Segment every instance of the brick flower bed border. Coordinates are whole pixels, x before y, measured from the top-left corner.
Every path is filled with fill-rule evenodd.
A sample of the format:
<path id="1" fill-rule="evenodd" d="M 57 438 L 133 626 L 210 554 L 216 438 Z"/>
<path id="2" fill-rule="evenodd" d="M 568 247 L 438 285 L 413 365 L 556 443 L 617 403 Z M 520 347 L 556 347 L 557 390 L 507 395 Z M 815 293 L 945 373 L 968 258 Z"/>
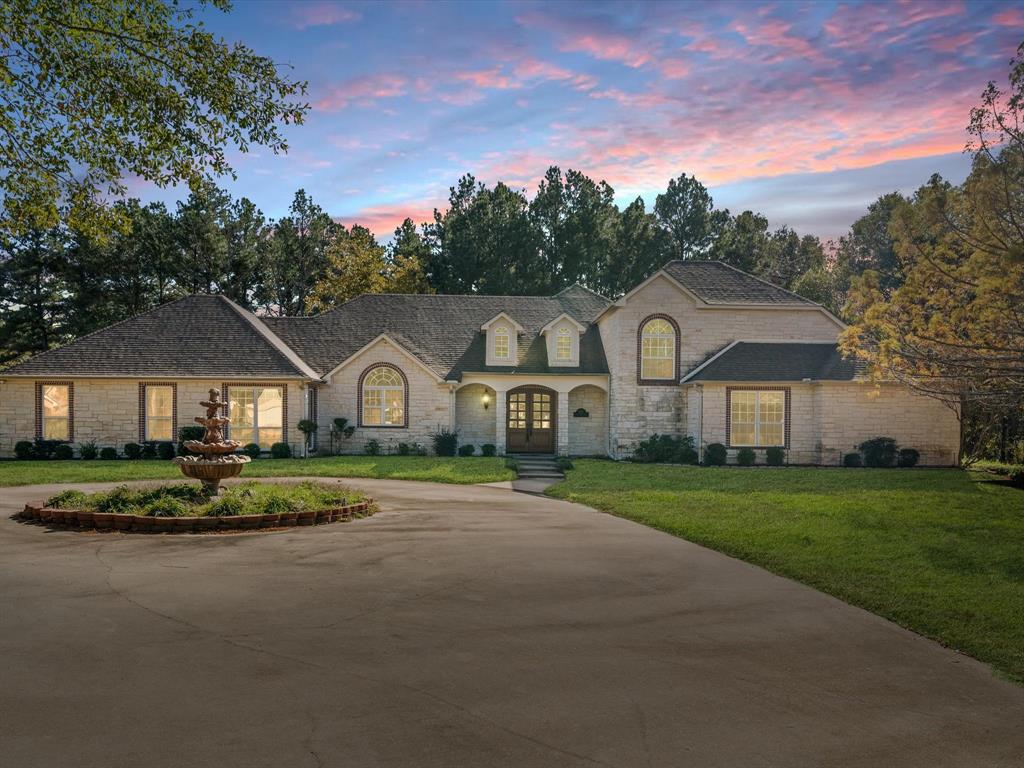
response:
<path id="1" fill-rule="evenodd" d="M 371 498 L 362 502 L 321 510 L 276 514 L 221 516 L 156 517 L 143 515 L 93 512 L 82 510 L 48 508 L 43 501 L 26 504 L 19 516 L 23 521 L 70 529 L 106 531 L 116 531 L 126 533 L 175 533 L 240 532 L 260 529 L 283 528 L 350 521 L 355 518 L 368 516 L 376 511 Z"/>

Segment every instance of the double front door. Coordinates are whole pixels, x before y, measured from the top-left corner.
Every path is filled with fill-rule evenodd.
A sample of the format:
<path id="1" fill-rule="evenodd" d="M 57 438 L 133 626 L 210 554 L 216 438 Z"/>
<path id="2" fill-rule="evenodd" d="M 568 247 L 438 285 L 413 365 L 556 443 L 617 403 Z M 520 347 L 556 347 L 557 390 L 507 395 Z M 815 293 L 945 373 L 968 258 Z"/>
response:
<path id="1" fill-rule="evenodd" d="M 507 392 L 507 423 L 506 450 L 510 453 L 528 452 L 543 453 L 553 453 L 555 446 L 556 392 L 540 387 L 525 387 Z"/>

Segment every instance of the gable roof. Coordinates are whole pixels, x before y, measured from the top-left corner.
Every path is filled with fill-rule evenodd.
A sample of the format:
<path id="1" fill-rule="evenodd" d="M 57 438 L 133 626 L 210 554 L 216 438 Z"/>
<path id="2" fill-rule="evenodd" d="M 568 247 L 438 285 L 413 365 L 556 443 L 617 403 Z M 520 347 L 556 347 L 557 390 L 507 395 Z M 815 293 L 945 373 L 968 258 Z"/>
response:
<path id="1" fill-rule="evenodd" d="M 193 295 L 160 306 L 77 339 L 62 347 L 51 349 L 0 372 L 0 376 L 196 377 L 309 377 L 310 370 L 262 327 L 258 318 L 222 296 Z"/>
<path id="2" fill-rule="evenodd" d="M 730 305 L 745 304 L 764 305 L 819 306 L 814 302 L 719 261 L 675 260 L 664 265 L 661 270 L 704 302 L 708 304 L 721 304 Z"/>
<path id="3" fill-rule="evenodd" d="M 866 368 L 862 362 L 843 358 L 837 344 L 826 342 L 762 342 L 738 341 L 732 343 L 682 378 L 682 382 L 713 381 L 755 381 L 759 382 L 780 381 L 793 382 L 808 379 L 815 381 L 850 381 L 865 378 Z"/>
<path id="4" fill-rule="evenodd" d="M 573 373 L 607 373 L 607 365 L 597 326 L 590 322 L 608 306 L 608 300 L 577 285 L 551 297 L 465 295 L 424 295 L 390 294 L 363 295 L 321 315 L 303 318 L 259 318 L 315 370 L 327 374 L 381 334 L 385 334 L 416 356 L 444 379 L 457 380 L 466 372 Z M 581 337 L 579 366 L 548 368 L 546 346 L 539 332 L 547 323 L 566 312 L 587 327 Z M 486 366 L 485 336 L 480 330 L 481 326 L 501 312 L 515 319 L 523 328 L 518 346 L 518 359 L 513 366 Z"/>

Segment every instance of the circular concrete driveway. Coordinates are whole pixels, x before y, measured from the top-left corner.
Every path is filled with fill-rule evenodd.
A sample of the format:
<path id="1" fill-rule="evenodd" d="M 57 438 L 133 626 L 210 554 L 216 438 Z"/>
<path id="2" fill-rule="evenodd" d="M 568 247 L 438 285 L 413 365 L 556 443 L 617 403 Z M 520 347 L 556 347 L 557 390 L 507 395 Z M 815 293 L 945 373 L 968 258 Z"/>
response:
<path id="1" fill-rule="evenodd" d="M 79 534 L 14 523 L 5 514 L 46 493 L 38 488 L 3 488 L 0 529 L 0 765 L 24 768 L 202 767 L 522 766 L 1020 766 L 1024 752 L 1024 690 L 997 679 L 982 665 L 803 586 L 670 536 L 579 506 L 495 488 L 356 480 L 383 503 L 383 513 L 354 523 L 267 534 L 191 537 Z"/>

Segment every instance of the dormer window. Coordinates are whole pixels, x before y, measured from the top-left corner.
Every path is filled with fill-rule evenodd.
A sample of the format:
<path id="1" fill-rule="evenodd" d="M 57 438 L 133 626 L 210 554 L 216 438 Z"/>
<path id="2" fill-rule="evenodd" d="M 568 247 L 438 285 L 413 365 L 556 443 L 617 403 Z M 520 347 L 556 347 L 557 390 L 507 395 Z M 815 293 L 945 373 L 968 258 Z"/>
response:
<path id="1" fill-rule="evenodd" d="M 510 360 L 510 330 L 507 326 L 501 325 L 494 328 L 493 333 L 493 357 L 497 360 Z"/>
<path id="2" fill-rule="evenodd" d="M 555 367 L 575 367 L 580 365 L 579 355 L 580 338 L 586 327 L 564 312 L 541 329 L 546 341 L 548 364 Z"/>
<path id="3" fill-rule="evenodd" d="M 558 327 L 556 334 L 556 344 L 555 359 L 558 361 L 567 362 L 572 360 L 573 344 L 573 330 L 567 326 Z"/>

